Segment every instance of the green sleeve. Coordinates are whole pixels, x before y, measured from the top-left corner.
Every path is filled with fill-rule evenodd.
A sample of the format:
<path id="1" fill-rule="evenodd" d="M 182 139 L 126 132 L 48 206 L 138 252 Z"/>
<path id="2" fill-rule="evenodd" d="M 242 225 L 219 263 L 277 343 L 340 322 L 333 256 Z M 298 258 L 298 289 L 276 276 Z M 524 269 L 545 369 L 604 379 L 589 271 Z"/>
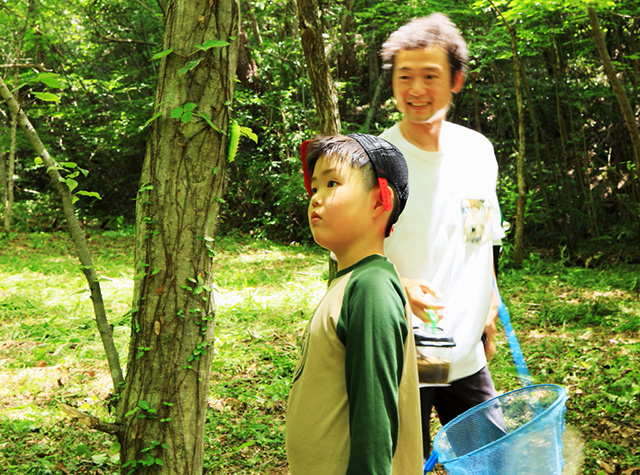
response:
<path id="1" fill-rule="evenodd" d="M 349 401 L 350 456 L 347 474 L 387 475 L 391 473 L 392 460 L 397 444 L 399 418 L 398 401 L 398 389 L 403 369 L 404 353 L 404 342 L 408 332 L 404 307 L 404 294 L 393 268 L 385 261 L 388 267 L 368 267 L 352 276 L 346 290 L 337 330 L 339 338 L 345 345 L 345 369 L 347 393 Z"/>

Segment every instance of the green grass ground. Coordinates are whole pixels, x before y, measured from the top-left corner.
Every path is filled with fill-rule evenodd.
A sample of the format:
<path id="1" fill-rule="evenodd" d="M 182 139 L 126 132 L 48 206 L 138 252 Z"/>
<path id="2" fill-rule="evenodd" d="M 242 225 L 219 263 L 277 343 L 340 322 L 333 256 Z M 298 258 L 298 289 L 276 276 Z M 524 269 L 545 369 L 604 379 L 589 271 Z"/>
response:
<path id="1" fill-rule="evenodd" d="M 60 408 L 64 402 L 108 420 L 104 401 L 112 390 L 85 283 L 66 234 L 9 234 L 0 237 L 0 397 L 0 466 L 5 474 L 112 474 L 117 472 L 117 451 L 110 436 L 91 431 L 70 420 Z M 577 268 L 540 259 L 532 256 L 521 271 L 503 270 L 499 282 L 535 383 L 557 383 L 568 389 L 567 422 L 579 432 L 585 447 L 582 474 L 627 475 L 640 474 L 640 455 L 636 449 L 640 434 L 640 364 L 640 268 L 621 264 L 593 269 Z M 326 256 L 315 247 L 284 245 L 241 237 L 224 237 L 217 241 L 214 267 L 217 305 L 215 353 L 206 435 L 205 464 L 206 474 L 288 474 L 283 442 L 284 412 L 300 334 L 325 288 Z M 105 233 L 88 235 L 121 357 L 125 365 L 132 284 L 133 236 L 129 233 Z M 489 363 L 500 393 L 520 387 L 503 334 L 498 337 L 498 355 Z"/>

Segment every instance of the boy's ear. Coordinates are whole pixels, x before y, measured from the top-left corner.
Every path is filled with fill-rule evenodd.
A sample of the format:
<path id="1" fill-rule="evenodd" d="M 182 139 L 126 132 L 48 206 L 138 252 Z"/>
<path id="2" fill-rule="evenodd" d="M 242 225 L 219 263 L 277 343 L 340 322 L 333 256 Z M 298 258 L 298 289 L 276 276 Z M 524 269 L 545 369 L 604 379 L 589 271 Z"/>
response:
<path id="1" fill-rule="evenodd" d="M 377 187 L 372 190 L 375 194 L 375 198 L 376 197 L 373 210 L 374 214 L 374 218 L 378 217 L 386 211 L 381 189 L 378 185 Z M 395 198 L 394 189 L 390 186 L 388 186 L 387 189 L 391 199 L 391 203 L 394 203 Z"/>

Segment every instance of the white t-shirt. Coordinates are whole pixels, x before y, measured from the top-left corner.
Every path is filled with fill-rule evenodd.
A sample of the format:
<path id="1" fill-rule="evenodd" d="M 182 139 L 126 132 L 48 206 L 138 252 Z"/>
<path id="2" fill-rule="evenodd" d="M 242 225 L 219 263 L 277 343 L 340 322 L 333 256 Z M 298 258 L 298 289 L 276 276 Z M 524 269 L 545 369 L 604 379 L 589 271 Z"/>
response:
<path id="1" fill-rule="evenodd" d="M 496 191 L 498 169 L 492 145 L 484 136 L 470 129 L 445 121 L 442 125 L 439 152 L 428 152 L 421 150 L 404 139 L 398 124 L 382 133 L 381 137 L 398 147 L 405 157 L 409 170 L 409 200 L 391 235 L 385 242 L 385 252 L 390 261 L 394 263 L 402 277 L 427 280 L 444 294 L 443 302 L 446 306 L 439 326 L 454 337 L 456 347 L 449 349 L 434 349 L 432 355 L 451 359 L 449 380 L 453 381 L 474 374 L 487 364 L 481 338 L 491 302 L 493 268 L 492 246 L 504 237 Z"/>

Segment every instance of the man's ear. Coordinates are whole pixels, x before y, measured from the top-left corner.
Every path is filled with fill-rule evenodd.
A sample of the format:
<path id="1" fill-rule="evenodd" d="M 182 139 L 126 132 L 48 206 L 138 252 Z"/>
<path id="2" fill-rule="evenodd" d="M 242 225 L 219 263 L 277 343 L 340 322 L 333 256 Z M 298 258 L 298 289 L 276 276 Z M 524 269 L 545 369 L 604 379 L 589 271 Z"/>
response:
<path id="1" fill-rule="evenodd" d="M 456 72 L 452 82 L 452 86 L 451 90 L 453 93 L 457 93 L 461 91 L 464 85 L 465 79 L 464 71 L 460 70 Z"/>

